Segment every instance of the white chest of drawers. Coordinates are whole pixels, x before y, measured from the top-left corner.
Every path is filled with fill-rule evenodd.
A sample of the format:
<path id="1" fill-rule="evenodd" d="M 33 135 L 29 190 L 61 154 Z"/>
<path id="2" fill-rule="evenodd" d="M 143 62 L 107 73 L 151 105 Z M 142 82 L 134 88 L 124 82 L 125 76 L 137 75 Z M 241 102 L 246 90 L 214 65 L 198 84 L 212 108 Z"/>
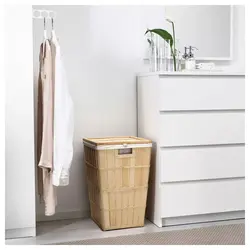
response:
<path id="1" fill-rule="evenodd" d="M 152 139 L 154 143 L 151 168 L 147 212 L 147 217 L 158 226 L 170 225 L 219 220 L 244 217 L 245 204 L 244 199 L 245 192 L 244 187 L 245 176 L 244 155 L 244 113 L 245 80 L 244 75 L 239 74 L 213 73 L 202 73 L 198 74 L 186 73 L 149 73 L 138 75 L 137 81 L 138 107 L 138 136 Z"/>

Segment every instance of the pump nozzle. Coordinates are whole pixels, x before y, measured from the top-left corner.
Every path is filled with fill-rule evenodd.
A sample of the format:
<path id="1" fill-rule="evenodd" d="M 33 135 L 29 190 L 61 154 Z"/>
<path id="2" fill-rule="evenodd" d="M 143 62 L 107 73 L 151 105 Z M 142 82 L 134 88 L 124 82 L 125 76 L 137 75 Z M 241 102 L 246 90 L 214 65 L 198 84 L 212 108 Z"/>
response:
<path id="1" fill-rule="evenodd" d="M 189 50 L 188 57 L 192 58 L 193 56 L 194 58 L 194 54 L 192 52 L 195 48 L 197 50 L 199 49 L 193 46 L 189 46 Z"/>
<path id="2" fill-rule="evenodd" d="M 184 53 L 182 57 L 185 59 L 188 58 L 188 54 L 187 51 L 188 47 L 184 47 L 185 52 Z"/>

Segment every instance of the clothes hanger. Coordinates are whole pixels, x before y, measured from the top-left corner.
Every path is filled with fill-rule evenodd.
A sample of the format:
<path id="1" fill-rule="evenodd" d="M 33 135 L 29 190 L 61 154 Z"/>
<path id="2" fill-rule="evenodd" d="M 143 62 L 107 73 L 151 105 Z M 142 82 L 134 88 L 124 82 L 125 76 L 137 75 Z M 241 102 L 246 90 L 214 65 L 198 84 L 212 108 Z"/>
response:
<path id="1" fill-rule="evenodd" d="M 52 30 L 54 30 L 54 21 L 53 17 L 51 18 Z"/>
<path id="2" fill-rule="evenodd" d="M 51 34 L 51 42 L 52 40 L 54 44 L 58 44 L 58 39 L 55 32 L 54 25 L 54 19 L 55 18 L 51 17 L 51 23 L 52 27 Z"/>
<path id="3" fill-rule="evenodd" d="M 54 20 L 52 16 L 51 18 L 51 26 L 52 24 L 51 37 L 52 39 L 56 37 L 55 35 L 54 24 Z"/>
<path id="4" fill-rule="evenodd" d="M 44 40 L 48 39 L 47 38 L 47 34 L 46 25 L 46 18 L 44 16 Z"/>
<path id="5" fill-rule="evenodd" d="M 43 59 L 45 54 L 45 53 L 44 49 L 45 51 L 45 42 L 47 39 L 47 35 L 46 24 L 46 20 L 44 16 L 44 25 L 43 40 Z"/>

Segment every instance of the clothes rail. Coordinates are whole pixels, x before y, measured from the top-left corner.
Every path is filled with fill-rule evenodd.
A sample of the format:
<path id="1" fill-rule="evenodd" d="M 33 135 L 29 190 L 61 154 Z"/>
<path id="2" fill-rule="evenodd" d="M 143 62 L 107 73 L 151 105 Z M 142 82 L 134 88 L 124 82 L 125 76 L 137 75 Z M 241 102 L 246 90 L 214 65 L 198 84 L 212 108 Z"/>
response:
<path id="1" fill-rule="evenodd" d="M 41 9 L 42 10 L 37 9 L 33 9 L 33 18 L 36 19 L 53 19 L 51 18 L 55 19 L 56 17 L 56 12 L 52 11 L 53 10 L 49 10 Z"/>

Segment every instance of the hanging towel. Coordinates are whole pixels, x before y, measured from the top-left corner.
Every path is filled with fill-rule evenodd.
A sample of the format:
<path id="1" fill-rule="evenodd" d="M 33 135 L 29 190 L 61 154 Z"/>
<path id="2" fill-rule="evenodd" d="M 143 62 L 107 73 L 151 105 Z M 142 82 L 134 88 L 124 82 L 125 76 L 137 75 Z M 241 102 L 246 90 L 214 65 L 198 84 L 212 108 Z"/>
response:
<path id="1" fill-rule="evenodd" d="M 43 97 L 42 100 L 43 120 L 42 125 L 42 135 L 41 154 L 39 164 L 39 166 L 47 169 L 52 170 L 53 164 L 53 114 L 54 106 L 53 108 L 54 100 L 54 88 L 52 78 L 52 59 L 51 48 L 48 40 L 45 40 L 44 49 L 44 56 L 42 59 L 41 71 L 42 93 Z"/>
<path id="2" fill-rule="evenodd" d="M 39 164 L 40 159 L 41 155 L 42 134 L 43 122 L 43 86 L 42 79 L 43 61 L 42 57 L 43 49 L 43 45 L 42 43 L 40 47 L 39 62 L 39 69 L 38 84 L 38 88 L 37 107 L 37 137 L 36 150 L 37 148 L 36 157 L 36 166 L 40 165 Z M 42 168 L 38 167 L 37 170 L 38 193 L 41 201 L 43 200 L 43 172 Z"/>
<path id="3" fill-rule="evenodd" d="M 52 30 L 52 37 L 51 41 L 52 53 L 55 57 L 54 66 L 54 85 L 55 89 L 54 98 L 54 138 L 53 173 L 53 186 L 65 186 L 69 184 L 69 171 L 71 166 L 73 155 L 73 134 L 74 126 L 73 107 L 73 103 L 69 92 L 68 87 L 67 79 L 63 64 L 60 46 L 58 41 L 54 30 Z"/>
<path id="4" fill-rule="evenodd" d="M 57 202 L 55 187 L 54 187 L 52 182 L 53 172 L 53 137 L 54 95 L 54 87 L 53 83 L 52 66 L 52 57 L 51 48 L 48 40 L 45 40 L 44 44 L 41 45 L 40 50 L 40 71 L 39 75 L 38 88 L 38 137 L 38 157 L 39 161 L 38 165 L 42 170 L 38 170 L 38 184 L 39 194 L 42 194 L 45 202 L 45 215 L 49 216 L 54 215 Z M 41 186 L 43 187 L 41 191 Z"/>

